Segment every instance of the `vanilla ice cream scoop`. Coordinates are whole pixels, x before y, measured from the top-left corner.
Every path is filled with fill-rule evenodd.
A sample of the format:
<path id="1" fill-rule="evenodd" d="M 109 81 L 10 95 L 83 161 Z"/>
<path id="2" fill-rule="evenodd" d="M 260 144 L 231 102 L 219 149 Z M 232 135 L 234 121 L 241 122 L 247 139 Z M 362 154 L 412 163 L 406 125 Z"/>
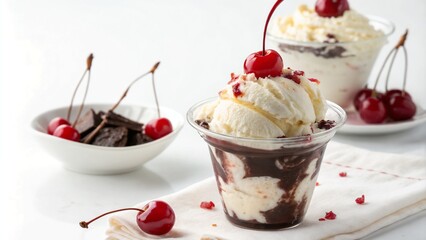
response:
<path id="1" fill-rule="evenodd" d="M 266 138 L 289 137 L 305 135 L 314 133 L 314 123 L 324 119 L 324 116 L 327 109 L 326 101 L 321 94 L 318 87 L 319 81 L 315 79 L 307 79 L 302 71 L 294 71 L 290 69 L 284 69 L 282 75 L 277 77 L 257 78 L 252 74 L 244 74 L 237 76 L 233 75 L 231 80 L 219 94 L 219 98 L 217 101 L 204 105 L 195 111 L 194 119 L 207 122 L 210 130 L 219 133 L 238 137 L 255 138 Z"/>

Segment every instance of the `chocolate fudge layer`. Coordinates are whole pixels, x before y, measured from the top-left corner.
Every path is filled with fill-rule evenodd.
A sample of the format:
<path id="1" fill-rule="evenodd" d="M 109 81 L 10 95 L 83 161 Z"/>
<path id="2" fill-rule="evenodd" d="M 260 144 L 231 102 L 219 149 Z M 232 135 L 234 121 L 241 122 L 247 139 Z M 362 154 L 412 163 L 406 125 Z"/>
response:
<path id="1" fill-rule="evenodd" d="M 210 145 L 210 152 L 218 186 L 223 202 L 225 212 L 229 220 L 236 225 L 250 228 L 269 229 L 290 228 L 301 223 L 309 204 L 325 149 L 327 143 L 313 144 L 306 143 L 306 146 L 287 148 L 283 147 L 276 150 L 264 150 L 241 146 L 224 141 L 207 139 Z"/>

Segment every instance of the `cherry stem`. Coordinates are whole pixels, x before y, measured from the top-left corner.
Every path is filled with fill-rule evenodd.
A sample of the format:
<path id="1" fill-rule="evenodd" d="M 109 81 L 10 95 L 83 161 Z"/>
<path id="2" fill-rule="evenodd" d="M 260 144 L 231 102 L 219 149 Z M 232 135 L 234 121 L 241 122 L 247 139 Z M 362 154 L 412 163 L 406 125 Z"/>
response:
<path id="1" fill-rule="evenodd" d="M 157 62 L 149 71 L 141 75 L 132 81 L 126 89 L 118 101 L 118 102 L 113 105 L 107 112 L 103 117 L 103 119 L 101 123 L 84 139 L 84 143 L 90 143 L 97 133 L 105 126 L 107 121 L 107 117 L 106 117 L 108 112 L 113 112 L 119 105 L 126 96 L 131 87 L 138 81 L 149 74 L 154 74 L 155 71 L 158 67 L 160 63 L 161 62 Z"/>
<path id="2" fill-rule="evenodd" d="M 86 62 L 86 68 L 75 89 L 74 90 L 71 100 L 70 106 L 69 106 L 67 114 L 67 120 L 70 121 L 70 119 L 73 103 L 74 100 L 77 92 L 83 80 L 87 73 L 89 73 L 88 82 L 86 86 L 86 90 L 84 95 L 82 103 L 80 107 L 79 112 L 77 115 L 76 121 L 74 122 L 73 127 L 74 127 L 79 117 L 81 112 L 84 105 L 85 100 L 87 95 L 90 79 L 90 73 L 93 60 L 94 57 L 93 54 L 90 54 L 87 59 Z"/>
<path id="3" fill-rule="evenodd" d="M 267 20 L 264 27 L 263 37 L 263 41 L 262 54 L 264 56 L 266 55 L 265 46 L 266 35 L 269 22 L 273 14 L 276 9 L 283 1 L 284 0 L 277 0 L 277 1 L 274 5 L 270 11 L 268 15 Z"/>
<path id="4" fill-rule="evenodd" d="M 144 212 L 144 210 L 137 208 L 122 208 L 124 209 L 120 209 L 107 212 L 98 216 L 94 218 L 89 221 L 82 221 L 79 223 L 80 227 L 84 228 L 88 228 L 89 224 L 90 224 L 98 219 L 110 214 L 122 211 L 125 211 L 132 210 L 140 212 Z"/>
<path id="5" fill-rule="evenodd" d="M 404 69 L 404 77 L 403 82 L 402 95 L 405 95 L 406 81 L 407 77 L 408 65 L 408 55 L 406 47 L 403 44 L 402 49 L 403 47 L 404 57 L 405 64 Z"/>
<path id="6" fill-rule="evenodd" d="M 154 75 L 156 74 L 152 73 L 152 82 L 153 90 L 155 98 L 155 100 L 157 108 L 158 118 L 160 118 L 160 110 L 157 94 L 155 84 Z"/>
<path id="7" fill-rule="evenodd" d="M 395 50 L 390 63 L 386 77 L 385 86 L 385 91 L 388 91 L 388 86 L 390 74 L 391 73 L 394 61 L 399 50 L 399 48 L 395 48 Z"/>
<path id="8" fill-rule="evenodd" d="M 375 93 L 380 77 L 383 70 L 389 58 L 392 54 L 393 53 L 398 50 L 396 48 L 392 48 L 392 49 L 388 54 L 385 59 L 385 60 L 380 69 L 373 88 L 373 95 L 375 95 Z"/>

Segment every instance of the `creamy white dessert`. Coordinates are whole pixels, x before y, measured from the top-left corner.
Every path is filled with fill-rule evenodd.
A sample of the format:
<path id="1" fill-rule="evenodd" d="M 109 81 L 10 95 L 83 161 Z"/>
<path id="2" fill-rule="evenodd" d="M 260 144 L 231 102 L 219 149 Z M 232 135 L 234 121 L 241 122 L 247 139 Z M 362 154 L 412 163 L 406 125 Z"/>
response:
<path id="1" fill-rule="evenodd" d="M 209 143 L 209 148 L 215 172 L 225 211 L 230 221 L 243 226 L 257 228 L 283 228 L 295 226 L 301 222 L 309 204 L 313 191 L 327 140 L 313 141 L 308 140 L 295 144 L 286 144 L 280 141 L 273 141 L 282 138 L 289 138 L 310 135 L 326 130 L 334 126 L 334 121 L 323 121 L 327 110 L 327 104 L 319 89 L 319 82 L 315 79 L 310 79 L 305 76 L 303 71 L 296 71 L 289 69 L 283 69 L 281 75 L 276 77 L 256 78 L 254 74 L 231 75 L 231 79 L 228 83 L 219 93 L 218 99 L 198 107 L 193 113 L 193 117 L 199 125 L 213 132 L 235 137 L 235 140 L 225 141 L 212 138 L 205 138 Z M 236 138 L 242 138 L 259 141 L 241 141 Z"/>
<path id="2" fill-rule="evenodd" d="M 305 77 L 303 71 L 294 71 L 290 69 L 284 69 L 282 75 L 277 77 L 257 78 L 252 74 L 244 74 L 234 77 L 225 87 L 220 93 L 217 101 L 203 106 L 195 112 L 194 119 L 202 119 L 208 122 L 210 131 L 239 137 L 254 138 L 270 138 L 299 136 L 313 133 L 314 123 L 323 119 L 327 109 L 326 102 L 319 90 L 318 83 Z"/>
<path id="3" fill-rule="evenodd" d="M 384 35 L 383 31 L 372 26 L 368 18 L 354 10 L 346 10 L 343 15 L 339 17 L 333 17 L 329 18 L 319 16 L 314 9 L 309 8 L 307 5 L 301 5 L 293 14 L 287 17 L 281 17 L 277 18 L 277 22 L 273 31 L 273 34 L 284 38 L 297 41 L 310 42 L 352 42 L 378 38 Z"/>
<path id="4" fill-rule="evenodd" d="M 380 50 L 386 42 L 386 36 L 393 31 L 393 25 L 385 20 L 370 19 L 354 10 L 345 11 L 342 16 L 329 18 L 319 16 L 312 8 L 302 5 L 290 16 L 278 19 L 268 35 L 269 40 L 282 56 L 286 65 L 291 66 L 296 69 L 303 69 L 307 75 L 315 77 L 321 81 L 320 88 L 326 99 L 334 102 L 345 108 L 350 107 L 354 96 L 367 82 L 372 68 Z"/>

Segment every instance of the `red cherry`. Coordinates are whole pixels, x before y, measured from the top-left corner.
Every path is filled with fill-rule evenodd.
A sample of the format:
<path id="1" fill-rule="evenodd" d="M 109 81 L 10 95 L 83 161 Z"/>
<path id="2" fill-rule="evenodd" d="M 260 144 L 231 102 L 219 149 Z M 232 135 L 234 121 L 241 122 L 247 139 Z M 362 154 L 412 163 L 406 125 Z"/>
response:
<path id="1" fill-rule="evenodd" d="M 359 111 L 363 101 L 369 97 L 372 97 L 373 95 L 373 89 L 367 88 L 363 88 L 365 89 L 362 89 L 355 95 L 353 104 L 357 111 Z M 376 98 L 379 98 L 377 99 L 382 100 L 383 96 L 383 94 L 379 92 L 376 91 Z"/>
<path id="2" fill-rule="evenodd" d="M 284 0 L 277 0 L 271 9 L 266 20 L 263 33 L 263 41 L 262 50 L 251 54 L 247 57 L 244 63 L 244 70 L 246 74 L 250 73 L 254 73 L 257 78 L 264 78 L 269 76 L 272 77 L 280 76 L 282 74 L 283 64 L 283 60 L 279 54 L 275 51 L 270 49 L 265 49 L 266 35 L 269 22 L 273 14 L 276 9 Z"/>
<path id="3" fill-rule="evenodd" d="M 144 232 L 153 235 L 162 235 L 167 233 L 173 228 L 175 221 L 175 214 L 172 208 L 165 202 L 156 200 L 157 201 L 152 201 L 145 205 L 143 209 L 135 208 L 126 208 L 110 211 L 100 215 L 96 217 L 89 221 L 82 221 L 78 224 L 83 228 L 87 228 L 93 222 L 102 217 L 113 213 L 130 210 L 139 212 L 136 217 L 136 222 L 140 229 Z"/>
<path id="4" fill-rule="evenodd" d="M 263 51 L 259 51 L 251 54 L 247 57 L 244 63 L 244 70 L 246 74 L 250 73 L 254 73 L 257 78 L 264 78 L 269 76 L 272 77 L 280 76 L 282 73 L 283 65 L 283 61 L 280 55 L 274 50 L 269 49 L 265 51 L 265 55 L 263 55 Z"/>
<path id="5" fill-rule="evenodd" d="M 48 134 L 52 135 L 58 126 L 59 127 L 61 125 L 71 125 L 68 121 L 60 117 L 56 117 L 49 122 L 47 132 Z"/>
<path id="6" fill-rule="evenodd" d="M 384 101 L 385 105 L 389 105 L 390 99 L 394 97 L 394 96 L 401 95 L 405 95 L 411 99 L 411 95 L 408 92 L 400 90 L 401 89 L 392 89 L 387 91 L 386 91 L 383 97 L 383 103 Z"/>
<path id="7" fill-rule="evenodd" d="M 343 15 L 345 11 L 350 10 L 349 4 L 347 0 L 317 0 L 317 1 L 315 5 L 315 10 L 318 15 L 322 17 L 329 17 L 327 18 L 334 17 L 338 17 Z"/>
<path id="8" fill-rule="evenodd" d="M 409 95 L 406 94 L 402 95 L 395 95 L 389 99 L 388 112 L 390 118 L 396 121 L 399 121 L 411 119 L 415 114 L 416 112 L 416 106 Z"/>
<path id="9" fill-rule="evenodd" d="M 165 136 L 173 131 L 173 128 L 171 122 L 166 118 L 159 118 L 157 119 L 153 119 L 146 124 L 145 129 L 145 134 L 155 140 Z"/>
<path id="10" fill-rule="evenodd" d="M 386 113 L 386 109 L 382 101 L 377 98 L 373 97 L 369 97 L 363 101 L 361 106 L 359 110 L 359 112 L 361 119 L 365 121 L 367 123 L 381 123 L 385 120 L 387 115 Z"/>
<path id="11" fill-rule="evenodd" d="M 138 225 L 141 230 L 149 234 L 156 235 L 162 235 L 169 232 L 172 228 L 175 222 L 175 214 L 172 208 L 166 203 L 162 201 L 151 201 L 143 208 L 144 212 L 139 212 L 136 219 Z"/>
<path id="12" fill-rule="evenodd" d="M 78 131 L 74 128 L 72 126 L 66 125 L 62 125 L 58 127 L 57 127 L 53 134 L 54 136 L 69 140 L 79 142 L 80 140 L 80 135 Z"/>

